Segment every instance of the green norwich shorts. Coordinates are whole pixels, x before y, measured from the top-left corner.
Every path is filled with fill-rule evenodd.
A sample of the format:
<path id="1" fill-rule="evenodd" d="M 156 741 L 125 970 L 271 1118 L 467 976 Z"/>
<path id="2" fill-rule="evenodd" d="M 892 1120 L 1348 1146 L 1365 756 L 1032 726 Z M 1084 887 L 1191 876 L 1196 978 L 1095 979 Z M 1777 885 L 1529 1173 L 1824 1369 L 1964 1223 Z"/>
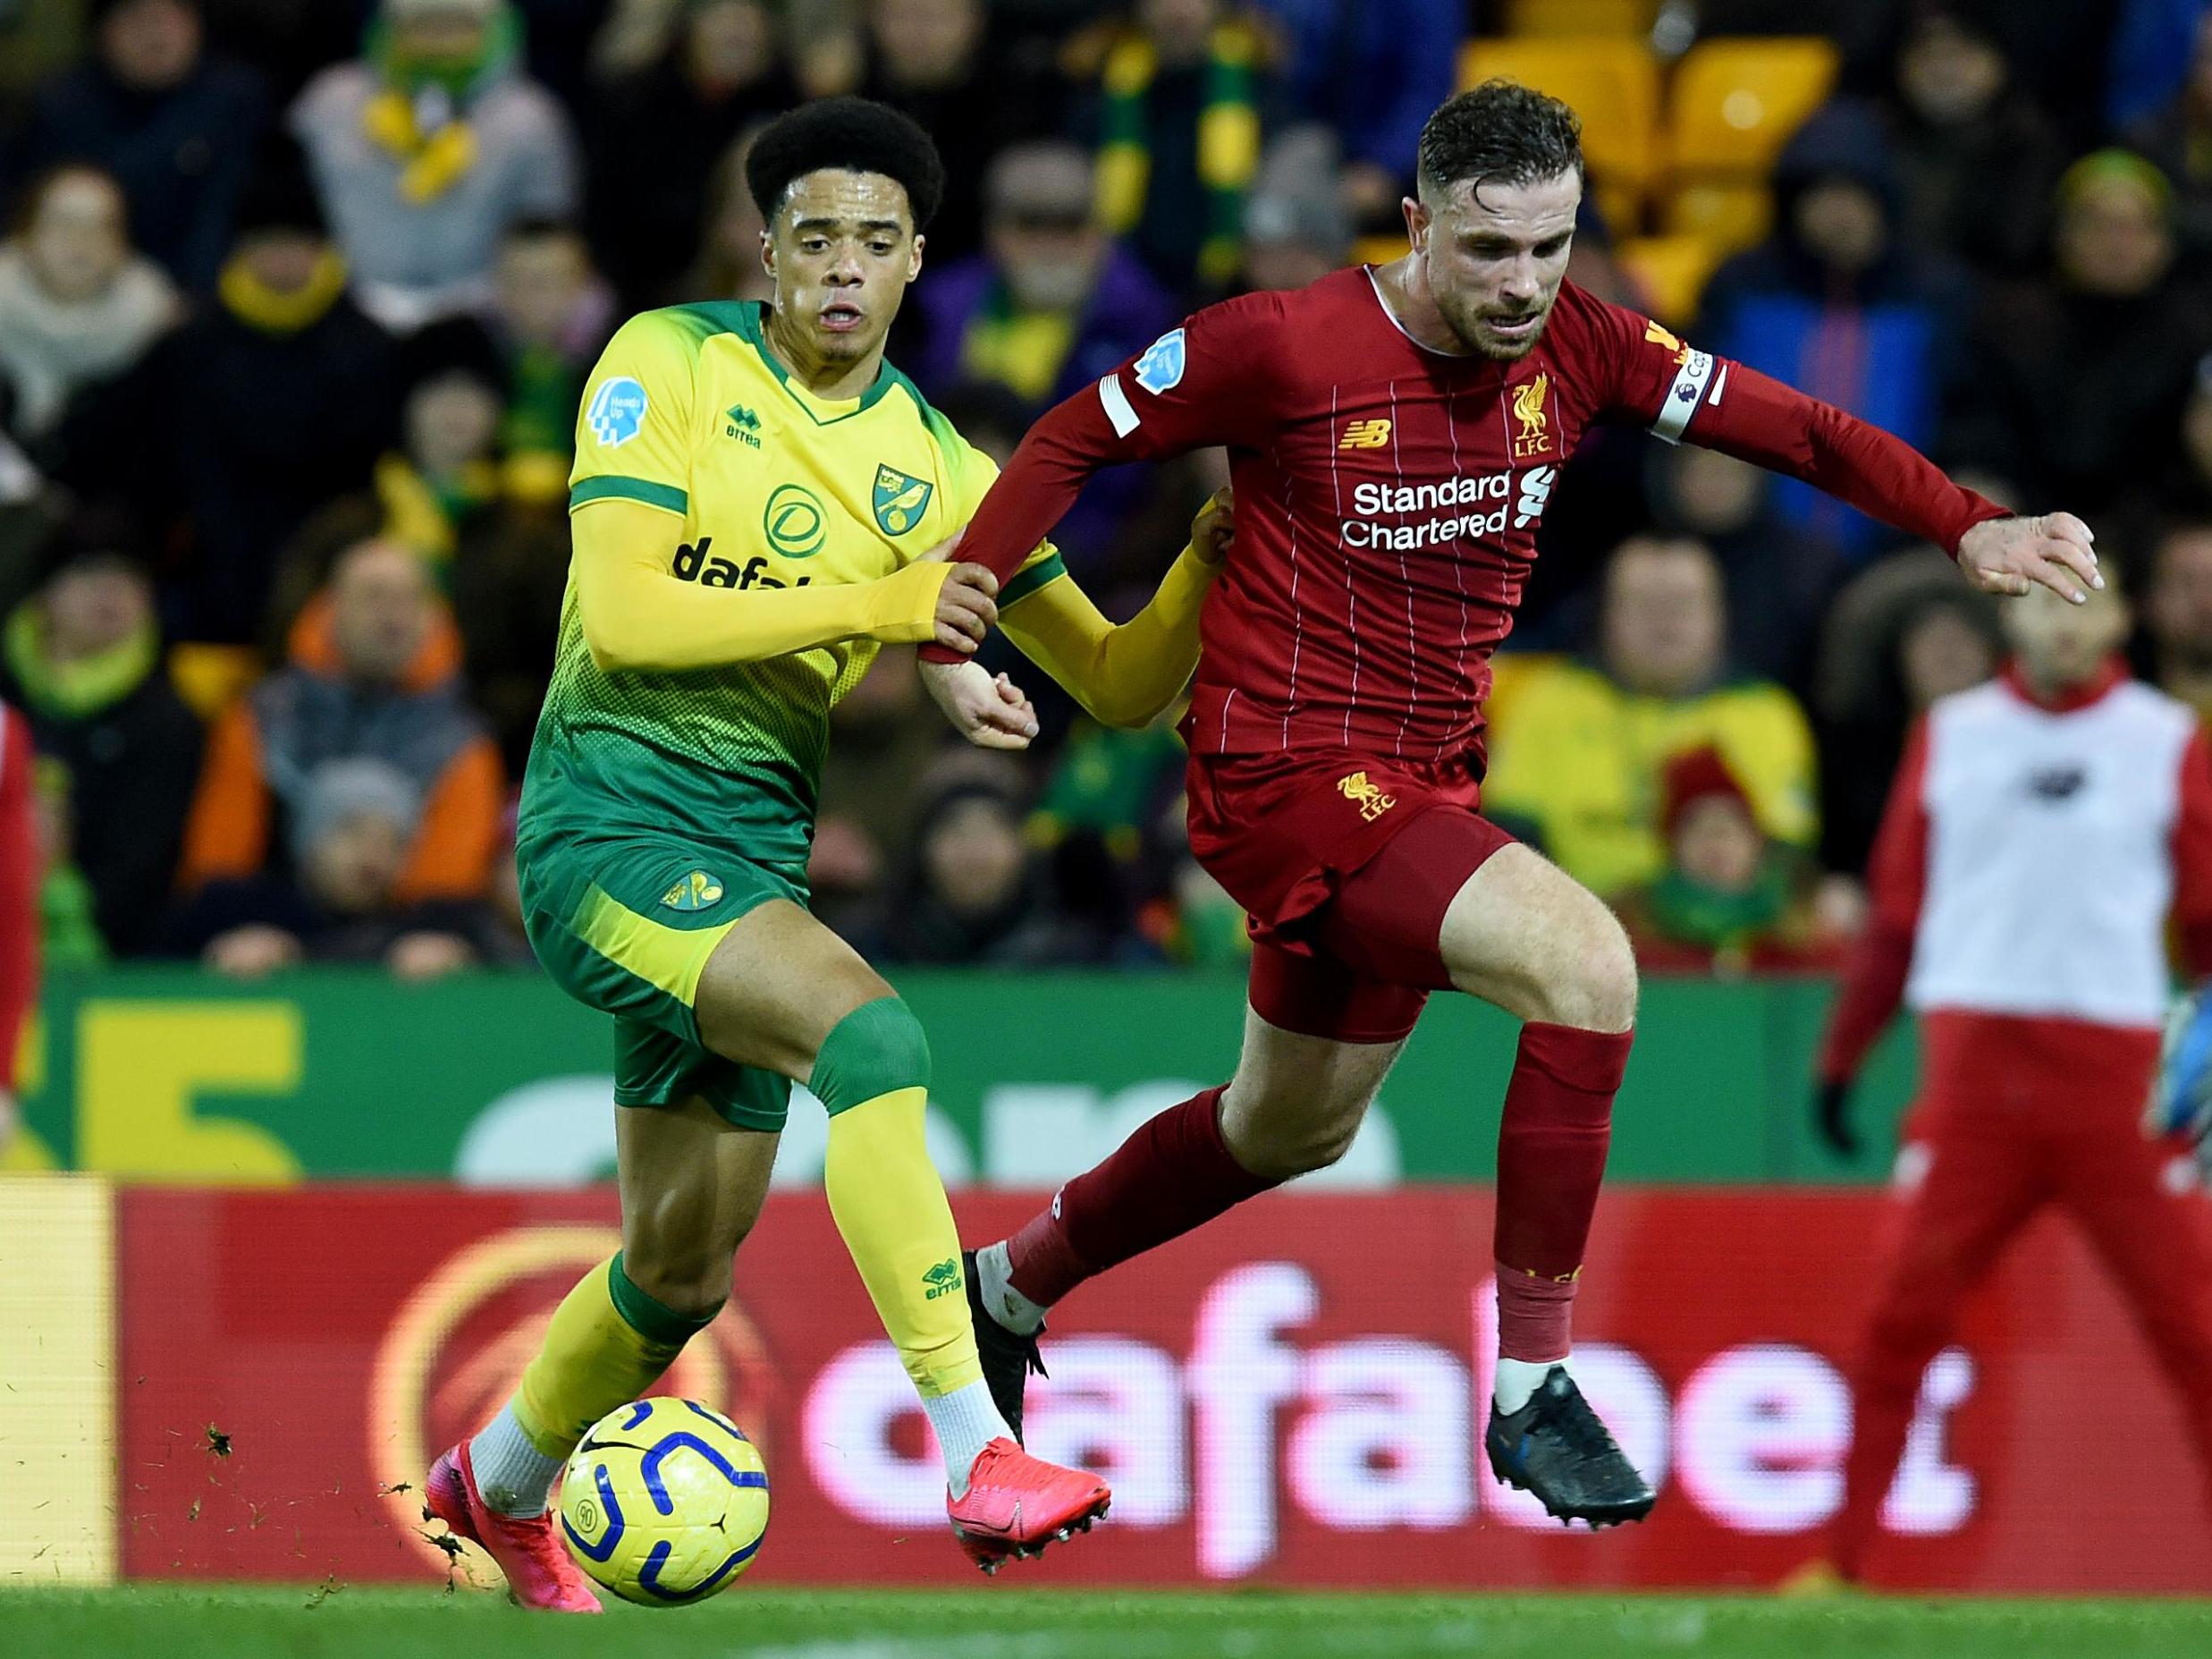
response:
<path id="1" fill-rule="evenodd" d="M 786 1120 L 791 1082 L 779 1074 L 735 1064 L 701 1044 L 694 1003 L 704 965 L 731 926 L 759 905 L 778 898 L 806 905 L 804 871 L 758 864 L 730 849 L 705 845 L 690 837 L 630 834 L 589 838 L 561 830 L 521 838 L 516 852 L 526 930 L 539 962 L 568 995 L 616 1019 L 615 1101 L 621 1106 L 670 1106 L 697 1094 L 730 1122 L 746 1130 L 780 1131 Z"/>

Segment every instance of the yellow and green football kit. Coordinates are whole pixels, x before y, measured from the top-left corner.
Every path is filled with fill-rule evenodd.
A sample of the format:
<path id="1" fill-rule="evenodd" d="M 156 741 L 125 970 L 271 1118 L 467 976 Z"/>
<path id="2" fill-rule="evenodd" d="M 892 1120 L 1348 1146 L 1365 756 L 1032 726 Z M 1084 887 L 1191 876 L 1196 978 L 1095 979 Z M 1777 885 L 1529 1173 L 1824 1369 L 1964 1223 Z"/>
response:
<path id="1" fill-rule="evenodd" d="M 946 564 L 916 560 L 967 523 L 997 473 L 888 363 L 862 397 L 832 403 L 791 380 L 764 339 L 762 305 L 732 301 L 643 313 L 619 331 L 588 383 L 579 418 L 570 502 L 577 539 L 552 681 L 526 773 L 517 849 L 526 921 L 541 961 L 571 995 L 618 1017 L 617 1101 L 653 1106 L 699 1093 L 741 1127 L 780 1128 L 789 1088 L 785 1079 L 731 1065 L 701 1046 L 691 1005 L 701 969 L 729 927 L 767 899 L 806 902 L 806 868 L 832 707 L 864 675 L 882 644 L 929 639 Z M 1105 719 L 1144 720 L 1178 693 L 1196 657 L 1196 615 L 1209 574 L 1192 552 L 1176 563 L 1147 612 L 1119 630 L 1106 625 L 1046 544 L 998 596 L 1008 635 Z M 592 527 L 618 506 L 621 525 L 659 528 L 596 546 Z"/>
<path id="2" fill-rule="evenodd" d="M 539 959 L 564 989 L 616 1019 L 618 1104 L 652 1109 L 700 1096 L 738 1128 L 781 1129 L 790 1081 L 724 1060 L 701 1044 L 694 1003 L 703 968 L 728 930 L 761 902 L 807 902 L 806 870 L 832 707 L 865 673 L 882 644 L 929 639 L 949 563 L 920 558 L 968 521 L 996 473 L 888 364 L 860 398 L 825 402 L 789 378 L 764 336 L 764 307 L 731 302 L 676 308 L 637 316 L 619 331 L 588 384 L 580 414 L 571 492 L 574 546 L 553 677 L 526 773 L 516 854 L 528 930 Z M 910 1375 L 926 1401 L 964 1396 L 980 1378 L 953 1222 L 924 1141 L 928 1046 L 903 1003 L 890 995 L 849 1012 L 824 1039 L 808 1082 L 832 1113 L 824 1186 L 834 1217 Z M 1143 614 L 1118 629 L 1099 616 L 1045 545 L 998 595 L 1008 635 L 1102 719 L 1144 722 L 1178 694 L 1196 661 L 1198 613 L 1210 574 L 1195 548 L 1185 551 Z M 650 1384 L 702 1320 L 664 1307 L 631 1282 L 619 1256 L 564 1300 L 511 1408 L 515 1424 L 541 1459 L 565 1457 L 584 1426 Z"/>

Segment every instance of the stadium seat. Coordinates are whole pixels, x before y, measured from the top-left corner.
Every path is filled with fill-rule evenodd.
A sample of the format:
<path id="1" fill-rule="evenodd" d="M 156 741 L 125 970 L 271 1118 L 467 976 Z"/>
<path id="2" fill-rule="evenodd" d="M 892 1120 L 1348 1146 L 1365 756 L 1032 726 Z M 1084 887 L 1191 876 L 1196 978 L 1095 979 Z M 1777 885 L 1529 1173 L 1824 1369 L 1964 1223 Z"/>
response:
<path id="1" fill-rule="evenodd" d="M 1583 147 L 1601 207 L 1618 233 L 1634 228 L 1636 204 L 1659 169 L 1659 80 L 1656 63 L 1640 40 L 1622 38 L 1577 38 L 1481 39 L 1469 42 L 1462 50 L 1460 80 L 1463 89 L 1496 77 L 1515 80 L 1560 98 L 1574 107 L 1583 124 Z"/>
<path id="2" fill-rule="evenodd" d="M 1650 30 L 1657 8 L 1657 0 L 1510 0 L 1506 11 L 1505 34 L 1518 38 L 1600 37 L 1641 37 Z"/>
<path id="3" fill-rule="evenodd" d="M 1678 328 L 1687 328 L 1694 319 L 1703 287 L 1727 250 L 1705 237 L 1694 234 L 1672 234 L 1636 238 L 1619 244 L 1617 260 L 1641 289 L 1654 317 Z"/>
<path id="4" fill-rule="evenodd" d="M 1677 176 L 1703 174 L 1765 174 L 1783 146 L 1830 91 L 1840 63 L 1836 47 L 1823 38 L 1716 38 L 1700 43 L 1683 57 L 1674 77 L 1668 107 L 1667 160 Z"/>
<path id="5" fill-rule="evenodd" d="M 1659 225 L 1663 236 L 1693 236 L 1713 245 L 1720 258 L 1756 244 L 1766 236 L 1772 219 L 1772 195 L 1767 184 L 1760 181 L 1726 178 L 1677 181 L 1665 194 Z"/>
<path id="6" fill-rule="evenodd" d="M 1355 241 L 1351 251 L 1351 263 L 1360 265 L 1385 265 L 1405 257 L 1410 250 L 1406 236 L 1402 232 L 1362 237 Z"/>
<path id="7" fill-rule="evenodd" d="M 181 698 L 204 720 L 212 721 L 261 674 L 264 666 L 258 653 L 247 647 L 186 642 L 173 647 L 169 656 L 170 675 Z"/>

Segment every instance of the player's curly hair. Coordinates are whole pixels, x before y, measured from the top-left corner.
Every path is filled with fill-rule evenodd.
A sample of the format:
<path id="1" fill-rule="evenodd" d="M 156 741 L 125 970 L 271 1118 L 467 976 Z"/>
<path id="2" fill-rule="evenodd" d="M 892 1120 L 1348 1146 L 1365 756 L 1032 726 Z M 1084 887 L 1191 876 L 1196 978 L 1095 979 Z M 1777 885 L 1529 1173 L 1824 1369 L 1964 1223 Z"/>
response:
<path id="1" fill-rule="evenodd" d="M 747 185 L 764 221 L 772 224 L 788 190 L 795 180 L 823 168 L 885 174 L 905 189 L 917 232 L 926 227 L 936 213 L 943 196 L 945 172 L 933 140 L 910 117 L 882 103 L 855 97 L 835 97 L 811 101 L 781 116 L 761 131 L 746 156 Z"/>
<path id="2" fill-rule="evenodd" d="M 1462 182 L 1524 185 L 1583 168 L 1579 119 L 1566 103 L 1514 81 L 1494 78 L 1452 97 L 1438 107 L 1424 125 L 1418 142 L 1418 178 L 1423 185 L 1442 190 Z"/>

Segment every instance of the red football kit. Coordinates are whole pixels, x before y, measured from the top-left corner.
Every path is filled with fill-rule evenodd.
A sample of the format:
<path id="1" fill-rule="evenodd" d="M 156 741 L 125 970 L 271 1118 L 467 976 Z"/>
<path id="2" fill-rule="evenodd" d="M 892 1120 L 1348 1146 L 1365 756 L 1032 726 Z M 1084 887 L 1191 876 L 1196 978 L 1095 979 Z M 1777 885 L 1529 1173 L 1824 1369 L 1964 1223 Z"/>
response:
<path id="1" fill-rule="evenodd" d="M 1252 917 L 1251 1007 L 1271 1027 L 1340 1042 L 1390 1043 L 1409 1034 L 1430 990 L 1449 986 L 1439 937 L 1451 898 L 1507 837 L 1477 815 L 1490 656 L 1508 634 L 1559 470 L 1592 423 L 1632 423 L 1794 475 L 1949 551 L 1973 523 L 2000 513 L 1893 437 L 1566 283 L 1537 345 L 1513 362 L 1431 351 L 1405 333 L 1368 267 L 1337 272 L 1300 292 L 1249 294 L 1207 309 L 1036 424 L 967 528 L 958 554 L 1008 580 L 1099 468 L 1227 445 L 1236 497 L 1236 534 L 1202 615 L 1202 652 L 1186 719 L 1193 853 Z M 1631 1034 L 1526 1023 L 1499 1132 L 1497 1249 L 1501 1356 L 1540 1365 L 1566 1354 L 1572 1303 Z M 1039 1304 L 1273 1184 L 1239 1166 L 1223 1138 L 1215 1088 L 1157 1116 L 1008 1242 L 1012 1287 Z"/>
<path id="2" fill-rule="evenodd" d="M 1828 1553 L 1846 1578 L 1863 1572 L 1929 1362 L 1951 1338 L 1963 1300 L 2024 1226 L 2047 1207 L 2067 1214 L 2110 1270 L 2181 1401 L 2208 1493 L 2212 1493 L 2212 1228 L 2185 1145 L 2147 1138 L 2140 1124 L 2157 1068 L 2174 944 L 2192 978 L 2212 972 L 2212 753 L 2191 710 L 2130 678 L 2117 661 L 2089 683 L 2054 699 L 2039 698 L 2017 673 L 1938 702 L 1908 742 L 1869 868 L 1873 915 L 1846 973 L 1819 1058 L 1823 1082 L 1845 1086 L 1902 1003 L 1920 1014 L 1922 1075 L 1897 1164 L 1896 1238 L 1853 1381 L 1856 1419 Z"/>
<path id="3" fill-rule="evenodd" d="M 1317 941 L 1297 926 L 1420 815 L 1437 806 L 1473 809 L 1483 766 L 1483 699 L 1535 555 L 1535 536 L 1563 464 L 1593 423 L 1632 423 L 1796 476 L 1947 550 L 1997 507 L 1958 487 L 1900 440 L 1740 365 L 1693 348 L 1657 324 L 1565 283 L 1539 344 L 1517 361 L 1436 352 L 1413 341 L 1391 315 L 1370 269 L 1340 271 L 1300 292 L 1254 293 L 1209 308 L 1037 424 L 967 529 L 958 554 L 1009 578 L 1101 467 L 1226 444 L 1237 500 L 1235 539 L 1203 613 L 1203 648 L 1187 717 L 1193 851 L 1253 916 L 1256 941 L 1311 958 Z M 1386 982 L 1346 1016 L 1358 1029 L 1315 1032 L 1374 1041 L 1409 1029 L 1421 999 Z M 1401 942 L 1432 953 L 1439 903 Z M 1304 973 L 1262 951 L 1261 978 Z M 1444 984 L 1431 962 L 1422 983 Z"/>

